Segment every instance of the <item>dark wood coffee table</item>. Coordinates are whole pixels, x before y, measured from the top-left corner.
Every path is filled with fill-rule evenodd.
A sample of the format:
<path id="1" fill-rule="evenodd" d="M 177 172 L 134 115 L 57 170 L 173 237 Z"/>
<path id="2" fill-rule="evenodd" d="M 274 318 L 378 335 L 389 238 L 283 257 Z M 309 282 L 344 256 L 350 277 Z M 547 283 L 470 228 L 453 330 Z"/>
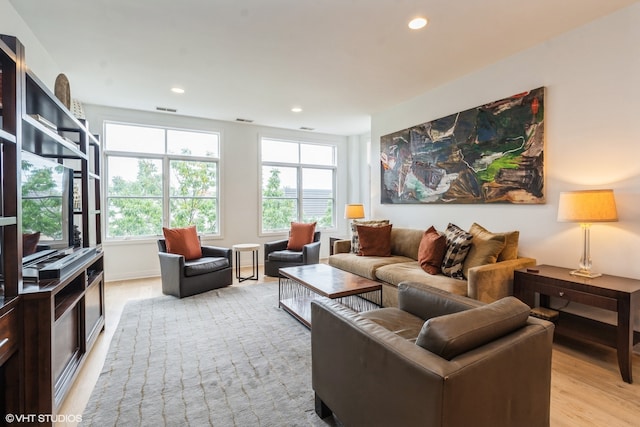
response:
<path id="1" fill-rule="evenodd" d="M 380 283 L 324 264 L 315 264 L 302 266 L 284 268 L 280 268 L 279 289 L 279 307 L 283 308 L 306 326 L 311 328 L 311 314 L 310 305 L 311 301 L 319 297 L 325 297 L 337 300 L 341 303 L 359 312 L 374 309 L 380 307 L 382 303 L 382 287 Z"/>

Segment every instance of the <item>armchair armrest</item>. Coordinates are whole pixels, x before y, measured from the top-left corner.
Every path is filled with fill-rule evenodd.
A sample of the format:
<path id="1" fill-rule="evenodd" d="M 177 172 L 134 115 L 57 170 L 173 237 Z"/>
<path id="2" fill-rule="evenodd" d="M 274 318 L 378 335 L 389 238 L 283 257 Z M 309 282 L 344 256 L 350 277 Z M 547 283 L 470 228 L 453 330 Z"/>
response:
<path id="1" fill-rule="evenodd" d="M 334 252 L 332 253 L 336 254 L 341 253 L 349 253 L 351 250 L 351 240 L 346 239 L 344 240 L 338 240 L 334 242 L 334 248 L 333 246 Z"/>
<path id="2" fill-rule="evenodd" d="M 163 252 L 158 252 L 159 257 L 162 280 L 168 283 L 175 283 L 177 287 L 184 270 L 185 258 L 181 255 Z"/>
<path id="3" fill-rule="evenodd" d="M 280 240 L 264 243 L 264 260 L 267 261 L 268 259 L 268 255 L 272 252 L 277 251 L 286 250 L 288 242 L 288 239 L 284 239 Z"/>
<path id="4" fill-rule="evenodd" d="M 475 425 L 479 426 L 508 425 L 548 426 L 551 372 L 552 323 L 530 318 L 524 327 L 489 343 L 460 355 L 448 361 L 407 340 L 332 300 L 321 298 L 311 302 L 311 316 L 312 386 L 318 399 L 346 425 L 371 425 L 436 426 Z"/>
<path id="5" fill-rule="evenodd" d="M 318 242 L 314 242 L 303 246 L 302 253 L 303 251 L 303 264 L 319 264 L 320 247 L 321 243 L 319 240 Z"/>
<path id="6" fill-rule="evenodd" d="M 484 305 L 483 303 L 463 296 L 453 294 L 438 288 L 430 287 L 427 290 L 423 284 L 417 285 L 411 282 L 401 282 L 398 286 L 398 308 L 419 317 L 424 320 L 440 316 L 457 312 Z"/>
<path id="7" fill-rule="evenodd" d="M 521 257 L 516 259 L 498 262 L 494 264 L 488 264 L 481 266 L 470 268 L 468 274 L 468 287 L 467 294 L 470 298 L 489 303 L 507 296 L 513 295 L 513 285 L 514 271 L 520 269 L 536 265 L 536 260 L 532 258 Z"/>
<path id="8" fill-rule="evenodd" d="M 224 257 L 228 259 L 230 267 L 232 264 L 232 249 L 228 248 L 213 246 L 201 246 L 202 252 L 203 257 Z"/>

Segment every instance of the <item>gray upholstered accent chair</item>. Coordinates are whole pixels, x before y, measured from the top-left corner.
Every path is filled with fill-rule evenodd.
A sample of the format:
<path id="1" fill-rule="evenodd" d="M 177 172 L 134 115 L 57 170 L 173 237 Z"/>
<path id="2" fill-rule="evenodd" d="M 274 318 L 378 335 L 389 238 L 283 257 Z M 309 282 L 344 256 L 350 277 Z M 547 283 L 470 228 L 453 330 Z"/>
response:
<path id="1" fill-rule="evenodd" d="M 202 252 L 202 257 L 194 260 L 185 260 L 184 256 L 167 252 L 165 239 L 159 239 L 158 243 L 163 293 L 181 298 L 194 295 L 233 284 L 232 263 L 232 249 L 210 246 L 201 246 Z"/>
<path id="2" fill-rule="evenodd" d="M 315 231 L 313 242 L 304 246 L 301 251 L 295 251 L 287 250 L 288 239 L 281 240 L 270 242 L 264 244 L 264 274 L 273 277 L 278 277 L 280 268 L 290 267 L 311 264 L 318 264 L 320 255 L 320 244 L 321 231 Z"/>
<path id="3" fill-rule="evenodd" d="M 343 426 L 355 426 L 510 427 L 515 426 L 548 427 L 550 420 L 550 400 L 553 323 L 529 316 L 530 307 L 511 296 L 488 304 L 433 288 L 418 287 L 404 281 L 399 286 L 399 306 L 357 313 L 334 300 L 320 298 L 311 302 L 312 385 L 316 395 L 316 411 L 322 419 L 334 413 Z"/>

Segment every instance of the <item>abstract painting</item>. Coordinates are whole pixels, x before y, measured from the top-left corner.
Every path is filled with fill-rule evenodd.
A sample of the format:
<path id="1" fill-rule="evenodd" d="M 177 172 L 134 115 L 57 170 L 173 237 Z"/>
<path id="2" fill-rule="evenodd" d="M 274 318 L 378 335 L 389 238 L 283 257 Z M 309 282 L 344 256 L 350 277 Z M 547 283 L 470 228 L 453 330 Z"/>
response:
<path id="1" fill-rule="evenodd" d="M 386 135 L 381 137 L 380 146 L 381 178 L 381 203 L 392 204 L 454 203 L 463 204 L 492 203 L 544 204 L 544 87 L 541 87 Z"/>

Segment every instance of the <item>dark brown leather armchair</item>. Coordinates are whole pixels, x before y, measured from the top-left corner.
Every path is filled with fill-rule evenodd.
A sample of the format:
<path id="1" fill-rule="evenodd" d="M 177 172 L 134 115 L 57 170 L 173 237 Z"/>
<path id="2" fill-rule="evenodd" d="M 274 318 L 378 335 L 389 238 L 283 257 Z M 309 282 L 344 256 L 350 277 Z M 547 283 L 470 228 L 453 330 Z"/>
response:
<path id="1" fill-rule="evenodd" d="M 553 323 L 529 317 L 529 308 L 511 296 L 489 305 L 433 288 L 428 290 L 402 282 L 399 287 L 399 308 L 384 308 L 358 314 L 333 300 L 321 299 L 312 302 L 312 383 L 316 396 L 316 412 L 323 418 L 333 413 L 344 426 L 472 426 L 476 427 L 549 426 L 552 340 L 554 327 Z"/>
<path id="2" fill-rule="evenodd" d="M 295 251 L 287 250 L 288 239 L 281 240 L 270 242 L 264 244 L 264 273 L 269 276 L 278 277 L 280 268 L 312 264 L 318 264 L 320 255 L 320 245 L 321 231 L 315 231 L 313 242 L 304 246 L 301 251 Z"/>
<path id="3" fill-rule="evenodd" d="M 165 239 L 159 239 L 158 243 L 163 293 L 181 298 L 197 294 L 233 284 L 232 261 L 232 249 L 210 246 L 201 246 L 202 252 L 202 257 L 194 260 L 185 260 L 184 256 L 167 252 Z"/>

